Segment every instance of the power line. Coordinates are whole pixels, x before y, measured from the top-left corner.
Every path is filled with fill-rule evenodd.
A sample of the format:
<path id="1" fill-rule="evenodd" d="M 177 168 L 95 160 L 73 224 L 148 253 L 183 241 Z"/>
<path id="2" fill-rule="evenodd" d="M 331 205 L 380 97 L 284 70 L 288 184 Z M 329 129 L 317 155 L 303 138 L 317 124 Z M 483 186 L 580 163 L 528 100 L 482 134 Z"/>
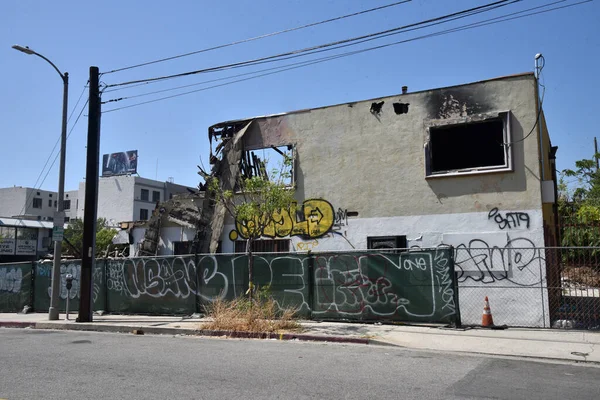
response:
<path id="1" fill-rule="evenodd" d="M 55 150 L 60 142 L 61 136 L 60 134 L 55 144 L 46 160 L 46 161 L 37 178 L 33 186 L 35 188 L 39 181 Z M 84 86 L 82 91 L 67 120 L 67 124 L 70 121 L 87 87 L 87 82 Z M 28 206 L 30 198 L 32 195 L 31 193 L 26 199 L 24 206 L 21 210 L 20 214 L 21 216 Z M 56 158 L 55 159 L 50 168 L 55 164 Z M 37 189 L 39 189 L 43 183 L 42 181 Z M 46 176 L 49 174 L 47 172 Z"/>
<path id="2" fill-rule="evenodd" d="M 589 0 L 582 1 L 568 5 L 530 13 L 513 17 L 512 16 L 566 1 L 568 0 L 560 0 L 549 4 L 515 12 L 458 27 L 432 33 L 413 38 L 372 47 L 354 51 L 295 64 L 301 64 L 287 68 L 285 66 L 275 67 L 283 69 L 275 71 L 229 82 L 200 89 L 177 94 L 131 105 L 110 109 L 102 112 L 107 113 L 173 98 L 231 84 L 236 83 L 298 68 L 319 63 L 383 48 L 414 41 L 461 31 L 495 24 L 535 15 L 579 5 L 593 1 Z M 248 74 L 241 74 L 233 76 L 222 78 L 220 80 L 230 79 L 239 76 Z M 260 72 L 256 71 L 249 74 Z M 201 83 L 208 83 L 209 81 Z"/>
<path id="3" fill-rule="evenodd" d="M 160 93 L 191 87 L 213 82 L 231 79 L 242 76 L 255 74 L 266 71 L 307 63 L 307 65 L 311 65 L 314 63 L 310 60 L 297 63 L 294 63 L 276 67 L 269 68 L 251 72 L 233 75 L 232 76 L 215 79 L 192 84 L 179 86 L 171 88 L 144 93 L 136 95 L 112 99 L 104 102 L 105 103 L 116 102 L 129 99 L 137 98 Z M 520 14 L 525 12 L 547 7 L 556 4 L 564 2 L 568 0 L 560 0 L 554 2 L 507 14 L 497 17 L 452 29 L 457 29 L 466 27 L 484 22 L 491 21 L 513 15 Z M 108 92 L 130 88 L 145 85 L 158 82 L 156 81 L 137 84 L 129 87 L 123 87 L 106 91 Z M 348 44 L 340 46 L 334 48 L 337 49 L 350 46 Z M 282 60 L 299 57 L 298 55 L 290 57 L 282 58 Z M 374 39 L 367 39 L 355 44 L 367 42 Z M 442 33 L 451 33 L 449 29 L 446 31 L 442 31 Z M 334 59 L 339 57 L 335 56 L 332 58 L 326 57 L 326 59 Z M 315 54 L 322 51 L 316 51 L 309 54 Z M 382 37 L 390 36 L 393 34 L 383 35 Z M 429 25 L 431 26 L 436 25 L 440 23 Z M 322 60 L 320 59 L 312 59 L 315 60 Z"/>
<path id="4" fill-rule="evenodd" d="M 243 66 L 258 64 L 287 56 L 292 56 L 317 50 L 370 38 L 374 38 L 392 33 L 401 33 L 409 28 L 413 28 L 440 21 L 449 20 L 454 17 L 461 16 L 461 18 L 476 14 L 523 1 L 524 0 L 500 0 L 491 3 L 430 19 L 382 31 L 361 36 L 337 41 L 279 54 L 255 59 L 192 71 L 159 77 L 142 79 L 108 85 L 107 87 L 112 87 L 123 86 L 145 82 L 159 81 L 202 73 L 211 72 Z"/>
<path id="5" fill-rule="evenodd" d="M 315 64 L 315 61 L 326 61 L 340 57 L 340 55 L 336 55 L 332 56 L 324 57 L 313 60 L 302 61 L 284 65 L 262 69 L 257 71 L 247 72 L 220 78 L 204 81 L 192 84 L 184 85 L 140 94 L 117 98 L 102 102 L 103 104 L 136 98 L 143 97 L 150 95 L 197 86 L 209 83 L 232 79 L 243 76 L 252 75 L 267 71 L 278 70 L 288 67 L 297 65 L 304 66 Z M 126 87 L 121 89 L 127 89 Z"/>
<path id="6" fill-rule="evenodd" d="M 22 215 L 29 206 L 29 199 L 30 201 L 31 199 L 33 203 L 33 198 L 31 196 L 33 196 L 33 192 L 40 189 L 41 188 L 53 167 L 60 154 L 60 152 L 58 152 L 54 158 L 54 160 L 48 169 L 48 170 L 44 176 L 44 177 L 37 188 L 33 185 L 35 190 L 31 192 L 31 194 L 30 198 L 29 198 L 25 200 L 25 204 L 23 208 L 21 211 L 20 215 Z M 71 128 L 71 129 L 67 135 L 68 140 L 71 135 L 71 133 L 79 121 L 79 118 L 81 118 L 81 114 L 83 114 L 83 111 L 89 100 L 86 100 L 85 104 L 81 107 L 81 111 L 79 111 L 79 114 L 76 119 Z M 42 171 L 39 176 L 41 176 L 44 171 L 44 169 L 42 169 Z M 53 150 L 49 158 L 52 157 L 52 153 L 54 153 L 54 150 Z M 64 199 L 58 199 L 58 201 L 62 201 Z M 79 99 L 81 99 L 81 96 L 79 96 Z M 73 108 L 73 111 L 75 111 L 75 108 Z M 76 102 L 79 103 L 79 100 Z M 46 160 L 46 164 L 48 163 Z M 70 114 L 73 115 L 73 113 Z M 84 90 L 85 92 L 85 87 Z M 36 183 L 37 185 L 37 180 Z"/>
<path id="7" fill-rule="evenodd" d="M 116 69 L 103 73 L 104 75 L 131 69 L 180 58 L 201 53 L 228 47 L 261 39 L 307 28 L 344 19 L 376 11 L 403 4 L 413 0 L 404 0 L 389 4 L 337 17 L 300 26 L 266 34 L 225 44 L 207 48 L 195 51 L 174 56 L 125 67 Z"/>

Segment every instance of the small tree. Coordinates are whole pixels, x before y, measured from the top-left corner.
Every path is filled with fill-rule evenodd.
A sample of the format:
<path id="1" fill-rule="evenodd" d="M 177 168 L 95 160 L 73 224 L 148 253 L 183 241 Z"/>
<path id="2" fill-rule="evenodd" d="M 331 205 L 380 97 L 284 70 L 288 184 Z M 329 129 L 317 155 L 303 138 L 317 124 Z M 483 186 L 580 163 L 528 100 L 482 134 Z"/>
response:
<path id="1" fill-rule="evenodd" d="M 294 198 L 295 190 L 290 183 L 292 174 L 292 158 L 289 153 L 285 151 L 281 165 L 267 172 L 265 162 L 257 175 L 250 177 L 239 176 L 236 181 L 236 190 L 223 190 L 220 180 L 214 176 L 207 181 L 209 191 L 215 196 L 215 200 L 222 203 L 227 211 L 235 221 L 236 226 L 242 237 L 246 238 L 246 253 L 248 257 L 249 279 L 248 293 L 251 298 L 254 289 L 253 276 L 253 266 L 254 262 L 252 252 L 254 242 L 262 237 L 265 228 L 274 222 L 282 210 L 289 210 L 297 204 Z"/>
<path id="2" fill-rule="evenodd" d="M 80 219 L 75 219 L 70 222 L 64 234 L 67 244 L 64 248 L 64 254 L 75 256 L 81 256 L 83 244 L 83 221 Z M 111 228 L 103 217 L 97 220 L 96 227 L 96 257 L 101 256 L 111 243 L 112 245 L 112 240 L 117 233 L 117 230 Z"/>
<path id="3" fill-rule="evenodd" d="M 558 208 L 562 223 L 561 238 L 561 244 L 565 247 L 600 247 L 600 172 L 597 167 L 596 161 L 600 154 L 595 154 L 592 159 L 584 159 L 576 161 L 574 169 L 563 169 L 558 187 L 559 191 Z M 590 253 L 584 249 L 572 249 L 562 255 L 566 261 L 573 260 L 590 255 L 596 256 L 598 251 L 593 249 Z M 574 178 L 577 183 L 570 186 L 565 182 L 565 177 Z"/>

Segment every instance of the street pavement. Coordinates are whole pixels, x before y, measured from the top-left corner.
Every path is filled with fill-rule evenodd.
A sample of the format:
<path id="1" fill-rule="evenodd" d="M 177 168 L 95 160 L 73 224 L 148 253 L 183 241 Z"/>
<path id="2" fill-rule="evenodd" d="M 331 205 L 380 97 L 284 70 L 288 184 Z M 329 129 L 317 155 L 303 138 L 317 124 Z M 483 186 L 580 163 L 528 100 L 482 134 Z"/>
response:
<path id="1" fill-rule="evenodd" d="M 0 329 L 0 399 L 89 399 L 112 398 L 137 399 L 172 398 L 183 399 L 370 399 L 597 399 L 600 395 L 600 368 L 593 364 L 574 365 L 570 363 L 545 362 L 405 349 L 400 347 L 270 340 L 212 339 L 177 335 L 140 335 L 31 329 Z"/>
<path id="2" fill-rule="evenodd" d="M 303 340 L 400 346 L 407 348 L 439 351 L 536 358 L 580 362 L 591 362 L 600 364 L 600 332 L 551 329 L 521 329 L 511 328 L 504 330 L 474 329 L 447 329 L 441 326 L 419 326 L 301 321 L 302 331 L 298 333 L 276 334 L 271 336 L 281 340 Z M 94 316 L 94 323 L 74 323 L 75 314 L 69 322 L 62 314 L 59 321 L 48 321 L 45 312 L 32 314 L 0 314 L 0 327 L 27 327 L 41 329 L 62 329 L 128 333 L 134 330 L 141 330 L 147 334 L 153 334 L 211 336 L 232 336 L 225 332 L 213 332 L 202 330 L 202 324 L 207 320 L 199 317 L 122 315 L 110 315 Z M 242 335 L 241 337 L 258 337 L 259 335 Z"/>

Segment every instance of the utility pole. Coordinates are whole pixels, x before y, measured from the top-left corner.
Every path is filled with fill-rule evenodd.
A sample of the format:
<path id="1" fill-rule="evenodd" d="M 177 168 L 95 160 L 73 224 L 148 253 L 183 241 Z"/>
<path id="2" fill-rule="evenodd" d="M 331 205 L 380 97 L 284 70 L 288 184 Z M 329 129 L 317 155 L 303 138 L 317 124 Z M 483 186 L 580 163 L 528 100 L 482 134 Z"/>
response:
<path id="1" fill-rule="evenodd" d="M 86 173 L 83 230 L 82 260 L 80 284 L 80 297 L 78 322 L 93 322 L 93 308 L 92 295 L 93 283 L 92 279 L 95 260 L 96 227 L 97 211 L 100 138 L 101 104 L 99 86 L 99 68 L 92 66 L 90 69 L 88 127 Z"/>
<path id="2" fill-rule="evenodd" d="M 57 208 L 53 222 L 53 227 L 60 231 L 64 226 L 64 190 L 65 172 L 67 129 L 68 88 L 69 80 L 69 75 L 67 72 L 63 73 L 60 70 L 51 60 L 26 46 L 13 45 L 12 48 L 25 54 L 30 55 L 34 55 L 44 60 L 52 66 L 60 76 L 63 82 L 63 96 L 62 119 L 59 177 Z M 54 245 L 51 291 L 51 298 L 48 316 L 49 320 L 59 320 L 59 297 L 61 277 L 60 273 L 62 249 L 62 239 L 60 240 L 55 240 Z"/>
<path id="3" fill-rule="evenodd" d="M 596 172 L 598 172 L 599 168 L 598 147 L 597 140 L 597 139 L 598 138 L 594 137 L 594 146 L 595 150 L 594 157 L 596 161 Z"/>

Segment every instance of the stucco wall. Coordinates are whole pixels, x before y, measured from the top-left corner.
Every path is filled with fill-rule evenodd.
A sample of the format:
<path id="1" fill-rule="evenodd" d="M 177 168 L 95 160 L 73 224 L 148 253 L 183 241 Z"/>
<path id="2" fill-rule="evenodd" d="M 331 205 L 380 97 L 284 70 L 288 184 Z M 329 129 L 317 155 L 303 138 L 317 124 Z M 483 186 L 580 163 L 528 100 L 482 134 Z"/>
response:
<path id="1" fill-rule="evenodd" d="M 116 177 L 103 177 L 99 178 L 98 195 L 98 203 L 97 214 L 98 218 L 105 218 L 111 223 L 117 224 L 122 221 L 130 221 L 134 220 L 133 208 L 134 186 L 134 177 L 130 176 L 118 176 Z M 78 218 L 83 219 L 85 202 L 85 183 L 81 182 L 79 188 L 79 201 Z"/>
<path id="2" fill-rule="evenodd" d="M 0 216 L 6 217 L 10 217 L 14 216 L 19 215 L 24 212 L 23 208 L 27 195 L 27 188 L 16 188 L 6 188 L 0 189 Z"/>
<path id="3" fill-rule="evenodd" d="M 535 134 L 520 142 L 536 122 L 535 79 L 529 75 L 371 100 L 258 119 L 252 124 L 244 139 L 247 148 L 289 144 L 295 144 L 297 151 L 297 193 L 300 200 L 312 198 L 325 198 L 334 204 L 342 204 L 350 211 L 358 211 L 363 218 L 408 215 L 421 215 L 485 211 L 497 206 L 507 210 L 541 208 L 540 192 L 538 146 Z M 426 126 L 433 120 L 471 116 L 483 113 L 511 111 L 512 152 L 514 172 L 508 172 L 456 177 L 425 179 L 425 155 L 424 146 L 427 135 Z M 408 113 L 397 115 L 393 109 L 393 102 L 409 103 Z M 369 111 L 373 102 L 384 101 L 381 113 L 377 116 Z"/>
<path id="4" fill-rule="evenodd" d="M 7 217 L 11 217 L 21 215 L 36 216 L 40 216 L 42 220 L 47 220 L 54 217 L 54 213 L 56 209 L 53 202 L 58 200 L 56 192 L 49 191 L 31 188 L 17 187 L 10 188 L 4 188 L 0 189 L 0 216 Z M 42 199 L 41 208 L 33 208 L 33 198 L 38 198 Z M 52 206 L 48 205 L 48 200 L 52 200 Z M 28 206 L 25 207 L 26 201 Z"/>
<path id="5" fill-rule="evenodd" d="M 174 227 L 163 227 L 161 230 L 161 235 L 159 240 L 158 253 L 157 255 L 163 256 L 172 255 L 174 254 L 174 247 L 173 242 L 184 241 L 190 241 L 194 239 L 195 235 L 195 230 L 185 227 Z M 142 227 L 137 227 L 132 230 L 133 242 L 130 247 L 130 254 L 137 255 L 137 251 L 141 242 L 143 241 L 146 228 Z"/>

